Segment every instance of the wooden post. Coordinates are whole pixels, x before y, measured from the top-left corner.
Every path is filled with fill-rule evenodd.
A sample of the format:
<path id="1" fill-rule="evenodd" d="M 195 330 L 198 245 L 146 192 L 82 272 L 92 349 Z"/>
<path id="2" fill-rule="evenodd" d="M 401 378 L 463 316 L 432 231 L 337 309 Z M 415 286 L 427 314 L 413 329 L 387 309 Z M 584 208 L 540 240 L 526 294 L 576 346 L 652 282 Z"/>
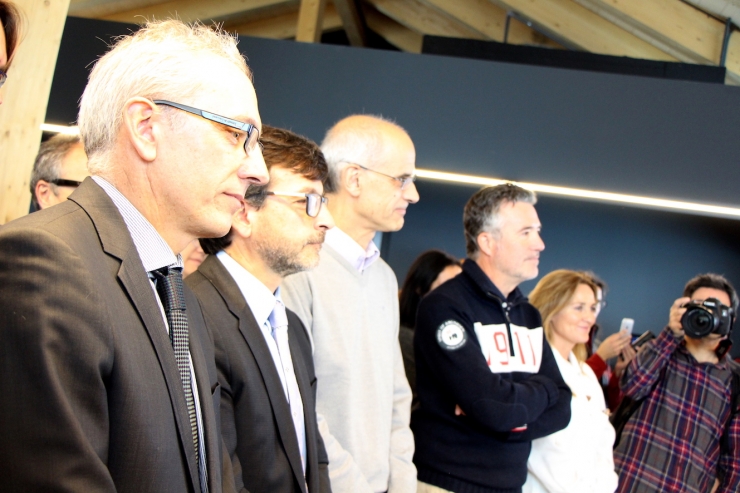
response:
<path id="1" fill-rule="evenodd" d="M 301 0 L 298 21 L 296 37 L 296 41 L 314 43 L 319 42 L 321 37 L 323 24 L 323 18 L 326 2 L 326 0 Z"/>
<path id="2" fill-rule="evenodd" d="M 365 30 L 365 25 L 362 13 L 358 5 L 357 0 L 333 0 L 336 7 L 342 20 L 345 31 L 352 46 L 366 46 L 367 42 Z"/>
<path id="3" fill-rule="evenodd" d="M 3 88 L 3 102 L 0 106 L 0 225 L 27 214 L 30 202 L 29 182 L 34 160 L 38 150 L 42 134 L 40 126 L 44 122 L 52 80 L 70 0 L 11 0 L 24 14 L 24 35 L 9 71 L 8 79 Z"/>

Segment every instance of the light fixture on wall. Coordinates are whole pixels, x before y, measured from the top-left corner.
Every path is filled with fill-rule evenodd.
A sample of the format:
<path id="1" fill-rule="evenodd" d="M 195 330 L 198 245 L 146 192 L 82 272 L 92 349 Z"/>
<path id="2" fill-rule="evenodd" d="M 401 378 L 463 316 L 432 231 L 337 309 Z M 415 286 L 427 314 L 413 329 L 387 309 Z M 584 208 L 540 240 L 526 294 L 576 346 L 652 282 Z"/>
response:
<path id="1" fill-rule="evenodd" d="M 68 126 L 45 123 L 41 125 L 41 130 L 45 132 L 56 133 L 60 133 L 70 135 L 79 135 L 79 128 L 76 126 Z"/>
<path id="2" fill-rule="evenodd" d="M 557 186 L 543 184 L 513 181 L 487 177 L 444 172 L 417 168 L 416 173 L 419 178 L 456 183 L 484 186 L 492 186 L 509 182 L 514 183 L 522 187 L 536 192 L 550 195 L 609 202 L 627 205 L 670 210 L 705 215 L 733 218 L 740 218 L 740 208 L 729 207 L 698 203 L 641 196 Z"/>
<path id="3" fill-rule="evenodd" d="M 416 173 L 419 178 L 447 182 L 483 186 L 492 186 L 504 183 L 510 182 L 536 192 L 551 195 L 608 202 L 648 208 L 664 209 L 689 213 L 732 218 L 740 218 L 740 208 L 736 208 L 691 202 L 665 199 L 617 193 L 557 186 L 535 183 L 519 182 L 488 177 L 445 172 L 417 168 Z M 41 130 L 46 132 L 79 135 L 79 128 L 75 126 L 68 126 L 49 124 L 41 124 Z"/>

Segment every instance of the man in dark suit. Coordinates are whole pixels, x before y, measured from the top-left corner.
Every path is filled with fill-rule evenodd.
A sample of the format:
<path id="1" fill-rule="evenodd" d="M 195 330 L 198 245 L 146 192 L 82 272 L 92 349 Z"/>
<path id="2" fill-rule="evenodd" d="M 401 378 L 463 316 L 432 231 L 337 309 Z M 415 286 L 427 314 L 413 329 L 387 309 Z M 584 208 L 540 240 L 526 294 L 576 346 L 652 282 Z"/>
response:
<path id="1" fill-rule="evenodd" d="M 252 493 L 310 493 L 329 492 L 328 461 L 317 425 L 315 410 L 316 381 L 309 335 L 296 315 L 282 306 L 279 287 L 285 275 L 315 267 L 326 230 L 333 226 L 333 219 L 324 205 L 322 181 L 326 178 L 327 167 L 320 149 L 311 141 L 285 130 L 265 127 L 262 137 L 263 152 L 270 174 L 268 186 L 250 186 L 242 209 L 234 215 L 231 232 L 225 238 L 200 240 L 209 256 L 186 281 L 201 303 L 206 324 L 215 342 L 216 361 L 222 393 L 221 408 L 222 432 L 237 475 L 241 469 L 244 484 Z"/>
<path id="2" fill-rule="evenodd" d="M 176 20 L 149 24 L 120 42 L 95 65 L 82 99 L 79 122 L 92 177 L 86 179 L 66 202 L 13 222 L 0 229 L 0 395 L 0 489 L 4 492 L 218 492 L 235 490 L 230 461 L 223 461 L 219 424 L 220 392 L 212 350 L 198 303 L 190 291 L 182 288 L 180 252 L 194 237 L 225 235 L 248 184 L 267 182 L 267 172 L 257 144 L 260 120 L 249 70 L 231 37 L 202 26 L 189 27 Z M 216 116 L 221 115 L 249 121 L 250 125 Z M 177 106 L 171 99 L 194 107 Z"/>

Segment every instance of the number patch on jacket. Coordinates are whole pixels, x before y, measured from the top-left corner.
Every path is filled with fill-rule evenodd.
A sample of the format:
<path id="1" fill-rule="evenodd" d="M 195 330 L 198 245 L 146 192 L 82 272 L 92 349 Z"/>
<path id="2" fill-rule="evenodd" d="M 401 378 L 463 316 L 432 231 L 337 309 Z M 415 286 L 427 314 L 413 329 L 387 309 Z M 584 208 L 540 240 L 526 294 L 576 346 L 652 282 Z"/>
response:
<path id="1" fill-rule="evenodd" d="M 474 323 L 474 329 L 489 368 L 494 373 L 509 373 L 514 372 L 537 373 L 541 364 L 543 345 L 543 331 L 542 327 L 531 329 L 511 324 L 511 341 L 509 337 L 505 324 L 482 325 L 481 323 Z"/>

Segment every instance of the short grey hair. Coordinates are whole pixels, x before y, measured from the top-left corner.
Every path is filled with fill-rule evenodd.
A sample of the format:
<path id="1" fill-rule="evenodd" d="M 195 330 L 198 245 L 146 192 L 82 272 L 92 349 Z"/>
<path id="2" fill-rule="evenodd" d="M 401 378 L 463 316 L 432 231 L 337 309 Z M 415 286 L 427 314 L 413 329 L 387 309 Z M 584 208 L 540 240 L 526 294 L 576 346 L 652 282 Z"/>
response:
<path id="1" fill-rule="evenodd" d="M 233 63 L 251 79 L 251 72 L 237 47 L 236 39 L 219 28 L 207 27 L 201 24 L 187 25 L 178 20 L 149 21 L 135 33 L 119 38 L 110 51 L 96 62 L 81 100 L 79 116 L 79 125 L 89 162 L 88 166 L 91 174 L 103 174 L 109 166 L 108 156 L 114 145 L 121 125 L 124 103 L 134 97 L 183 100 L 198 92 L 201 86 L 194 74 L 199 68 L 193 65 L 194 52 L 219 56 Z"/>
<path id="2" fill-rule="evenodd" d="M 321 145 L 321 149 L 330 171 L 324 186 L 324 192 L 331 193 L 338 191 L 340 175 L 345 164 L 353 163 L 372 168 L 377 162 L 382 162 L 385 156 L 385 136 L 382 128 L 389 124 L 406 133 L 404 129 L 394 122 L 381 116 L 371 115 L 352 115 L 341 120 L 328 131 Z M 351 124 L 344 124 L 349 119 L 353 119 Z"/>
<path id="3" fill-rule="evenodd" d="M 35 160 L 31 177 L 30 188 L 33 203 L 36 209 L 40 209 L 35 193 L 37 183 L 41 180 L 49 182 L 60 178 L 62 161 L 72 148 L 81 143 L 80 137 L 76 135 L 57 134 L 45 142 L 41 144 L 40 148 Z M 51 184 L 52 189 L 56 192 L 56 185 Z"/>
<path id="4" fill-rule="evenodd" d="M 483 188 L 475 193 L 468 201 L 465 206 L 463 216 L 463 221 L 467 255 L 472 259 L 477 259 L 479 252 L 477 237 L 483 232 L 489 232 L 495 235 L 500 234 L 500 220 L 499 213 L 503 204 L 521 202 L 535 205 L 537 201 L 535 193 L 510 183 Z"/>

